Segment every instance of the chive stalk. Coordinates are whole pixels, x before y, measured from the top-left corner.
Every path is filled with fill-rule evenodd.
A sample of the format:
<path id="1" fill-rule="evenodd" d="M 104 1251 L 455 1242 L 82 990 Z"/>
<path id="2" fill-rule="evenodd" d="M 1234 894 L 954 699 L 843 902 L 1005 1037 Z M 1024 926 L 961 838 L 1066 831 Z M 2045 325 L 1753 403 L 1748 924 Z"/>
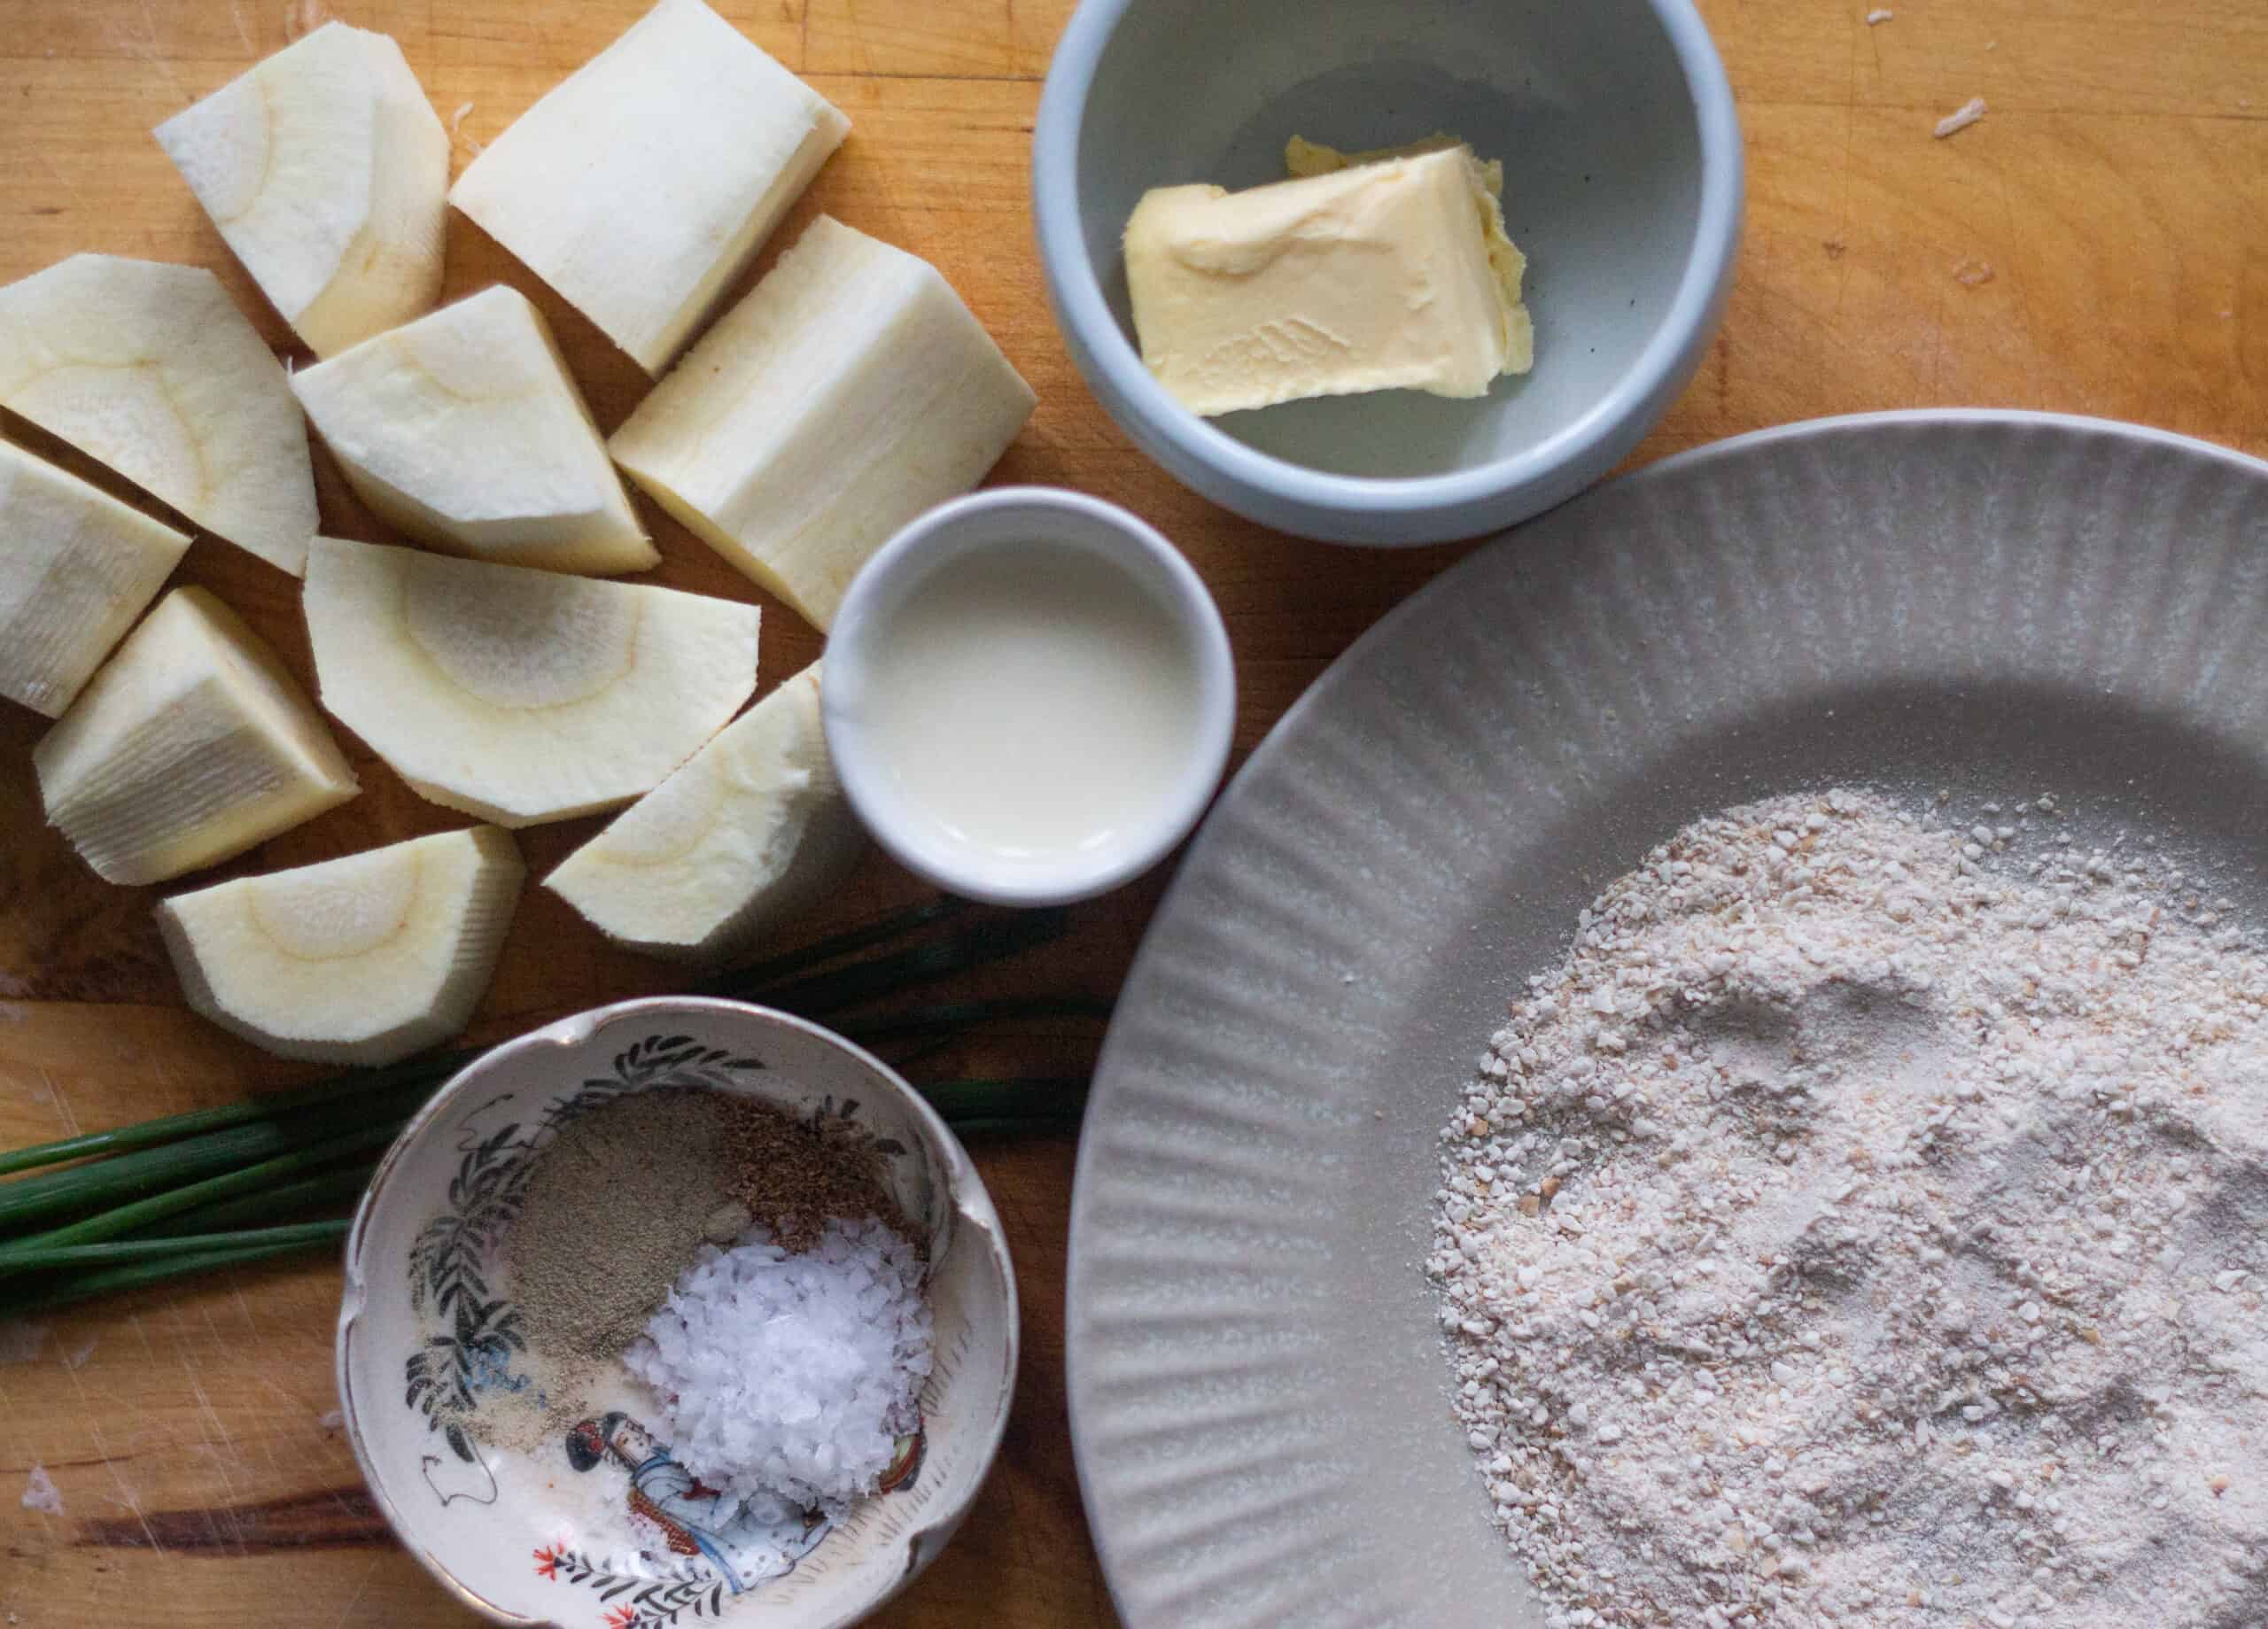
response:
<path id="1" fill-rule="evenodd" d="M 236 1230 L 258 1226 L 272 1219 L 329 1205 L 351 1204 L 357 1201 L 376 1171 L 377 1160 L 356 1158 L 353 1162 L 231 1198 L 198 1206 L 168 1217 L 144 1230 L 147 1235 L 162 1236 Z"/>
<path id="2" fill-rule="evenodd" d="M 438 1085 L 485 1050 L 455 1048 L 246 1099 L 1 1153 L 0 1245 L 0 1313 L 19 1313 L 337 1244 L 350 1224 L 342 1217 L 307 1220 L 308 1212 L 354 1200 L 376 1170 L 375 1151 L 393 1139 Z M 841 1019 L 832 1016 L 1028 951 L 1062 935 L 1069 919 L 1060 909 L 956 923 L 970 907 L 957 899 L 938 897 L 723 975 L 701 989 L 827 1020 L 855 1039 L 928 1038 L 931 1051 L 969 1027 L 1021 1020 L 1107 1018 L 1109 1002 L 1080 996 L 945 1002 Z M 1083 1080 L 961 1080 L 919 1087 L 949 1122 L 968 1134 L 1059 1131 L 1078 1122 L 1086 1096 Z"/>
<path id="3" fill-rule="evenodd" d="M 206 1202 L 260 1191 L 281 1179 L 295 1176 L 361 1150 L 391 1143 L 400 1127 L 384 1123 L 355 1130 L 315 1144 L 104 1211 L 66 1226 L 0 1245 L 0 1275 L 14 1271 L 16 1260 L 23 1253 L 57 1245 L 97 1242 L 113 1237 Z"/>
<path id="4" fill-rule="evenodd" d="M 54 1171 L 43 1171 L 0 1185 L 0 1237 L 59 1216 L 157 1194 L 210 1175 L 234 1170 L 362 1128 L 384 1126 L 397 1129 L 425 1098 L 426 1088 L 414 1082 L 358 1101 L 326 1105 L 237 1125 Z"/>
<path id="5" fill-rule="evenodd" d="M 19 1315 L 51 1309 L 176 1278 L 198 1275 L 227 1267 L 250 1264 L 318 1248 L 320 1242 L 283 1244 L 195 1253 L 56 1276 L 19 1293 L 10 1293 L 6 1286 L 0 1286 L 0 1313 Z"/>
<path id="6" fill-rule="evenodd" d="M 10 1251 L 10 1261 L 12 1270 L 35 1271 L 80 1266 L 97 1266 L 268 1245 L 278 1248 L 342 1240 L 350 1224 L 344 1218 L 279 1226 L 183 1236 L 109 1240 L 94 1243 L 40 1247 L 28 1245 Z"/>

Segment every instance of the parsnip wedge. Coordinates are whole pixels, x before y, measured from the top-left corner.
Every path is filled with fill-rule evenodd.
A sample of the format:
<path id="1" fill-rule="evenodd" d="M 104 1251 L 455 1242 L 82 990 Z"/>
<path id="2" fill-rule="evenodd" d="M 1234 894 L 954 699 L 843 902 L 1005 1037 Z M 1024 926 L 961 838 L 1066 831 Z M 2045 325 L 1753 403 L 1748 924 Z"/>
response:
<path id="1" fill-rule="evenodd" d="M 190 539 L 12 444 L 0 442 L 0 693 L 51 718 L 67 708 L 115 644 L 155 597 Z"/>
<path id="2" fill-rule="evenodd" d="M 699 0 L 664 0 L 617 41 L 540 100 L 480 154 L 455 182 L 449 201 L 579 309 L 650 375 L 663 369 L 850 130 L 846 118 Z"/>
<path id="3" fill-rule="evenodd" d="M 724 726 L 755 689 L 758 624 L 757 607 L 684 593 L 451 558 L 419 550 L 317 539 L 310 554 L 305 603 L 322 702 L 424 797 L 506 826 L 521 826 L 610 809 L 651 789 Z"/>
<path id="4" fill-rule="evenodd" d="M 631 477 L 739 569 L 825 630 L 856 571 L 894 531 L 928 508 L 975 487 L 1018 433 L 1037 404 L 1034 394 L 936 268 L 919 259 L 821 215 L 742 303 L 727 313 L 614 435 L 609 448 Z"/>
<path id="5" fill-rule="evenodd" d="M 281 366 L 211 273 L 200 268 L 82 253 L 0 290 L 0 404 L 74 445 L 204 527 L 297 576 L 318 521 L 305 423 Z"/>
<path id="6" fill-rule="evenodd" d="M 819 901 L 845 880 L 865 851 L 865 835 L 835 775 L 819 718 L 818 663 L 786 681 L 555 869 L 544 882 L 610 938 L 649 954 L 696 962 L 715 962 L 743 950 L 765 930 Z"/>
<path id="7" fill-rule="evenodd" d="M 233 251 L 276 309 L 319 356 L 328 356 L 431 308 L 441 288 L 449 148 L 448 137 L 394 39 L 333 21 L 307 35 L 156 128 L 154 135 Z"/>
<path id="8" fill-rule="evenodd" d="M 158 906 L 159 926 L 191 1009 L 279 1057 L 355 1067 L 384 1066 L 443 1040 L 462 1029 L 489 984 L 519 897 L 525 870 L 510 835 L 492 826 L 423 837 L 307 866 L 223 882 L 167 900 Z"/>
<path id="9" fill-rule="evenodd" d="M 359 495 L 383 517 L 406 533 L 448 552 L 511 564 L 600 574 L 645 570 L 659 562 L 540 312 L 518 291 L 498 284 L 293 375 L 291 386 Z"/>
<path id="10" fill-rule="evenodd" d="M 33 756 L 48 818 L 105 880 L 130 885 L 161 881 L 232 857 L 353 796 L 357 782 L 323 722 L 271 648 L 206 590 L 186 586 L 171 592 L 128 637 L 36 748 Z"/>

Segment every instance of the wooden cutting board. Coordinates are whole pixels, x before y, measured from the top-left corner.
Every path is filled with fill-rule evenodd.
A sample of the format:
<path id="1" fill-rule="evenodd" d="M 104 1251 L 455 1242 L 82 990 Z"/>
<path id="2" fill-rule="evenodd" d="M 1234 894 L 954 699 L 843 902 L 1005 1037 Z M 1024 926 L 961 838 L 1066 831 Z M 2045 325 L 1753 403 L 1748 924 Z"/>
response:
<path id="1" fill-rule="evenodd" d="M 2252 0 L 1881 0 L 1895 16 L 1870 27 L 1868 0 L 1710 0 L 1705 9 L 1741 98 L 1750 160 L 1748 237 L 1729 318 L 1700 376 L 1635 462 L 1789 419 L 1859 410 L 1954 404 L 2021 406 L 2137 419 L 2268 454 L 2268 12 Z M 0 1622 L 22 1625 L 455 1625 L 468 1620 L 392 1543 L 330 1416 L 337 1268 L 318 1261 L 227 1276 L 0 1329 Z M 1266 533 L 1189 496 L 1133 450 L 1088 397 L 1049 321 L 1030 237 L 1025 181 L 1030 124 L 1068 0 L 726 0 L 719 9 L 851 114 L 857 131 L 775 242 L 820 208 L 936 262 L 1041 395 L 1041 408 L 994 478 L 1079 486 L 1139 511 L 1185 547 L 1223 604 L 1239 661 L 1242 749 L 1371 621 L 1463 551 L 1332 551 Z M 329 14 L 309 0 L 0 0 L 0 282 L 83 249 L 209 265 L 281 351 L 291 342 L 148 136 L 150 128 Z M 41 823 L 27 758 L 43 721 L 0 702 L 0 1147 L 190 1107 L 302 1077 L 182 1012 L 142 892 L 100 884 Z M 1079 1509 L 1061 1383 L 1063 1257 L 1073 1145 L 1067 1137 L 975 1149 L 1013 1237 L 1026 1307 L 1023 1377 L 1002 1464 L 959 1539 L 881 1622 L 899 1625 L 1084 1625 L 1112 1621 Z M 641 0 L 338 0 L 337 14 L 397 36 L 456 139 L 458 162 L 641 12 Z M 672 987 L 667 971 L 606 947 L 549 894 L 531 891 L 473 1039 L 495 1040 L 561 1012 Z M 478 231 L 452 218 L 448 294 L 510 280 L 541 305 L 606 430 L 625 416 L 645 384 L 636 368 Z M 1153 882 L 1081 910 L 1069 943 L 982 980 L 986 990 L 1112 991 L 1158 893 Z M 361 799 L 266 846 L 247 865 L 292 865 L 454 824 L 364 756 Z M 292 584 L 245 555 L 200 540 L 181 575 L 215 588 L 307 672 Z M 924 1063 L 940 1074 L 1083 1070 L 1092 1029 L 1037 1024 Z M 747 583 L 649 506 L 671 586 L 753 598 Z M 877 861 L 813 932 L 918 896 L 912 881 Z M 767 686 L 816 655 L 816 635 L 768 603 L 762 667 Z M 382 538 L 318 452 L 326 531 Z M 531 865 L 546 869 L 592 829 L 585 821 L 527 833 Z M 1990 105 L 1983 122 L 1946 142 L 1930 127 L 1973 95 Z M 61 1493 L 60 1516 L 18 1503 L 35 1463 Z"/>

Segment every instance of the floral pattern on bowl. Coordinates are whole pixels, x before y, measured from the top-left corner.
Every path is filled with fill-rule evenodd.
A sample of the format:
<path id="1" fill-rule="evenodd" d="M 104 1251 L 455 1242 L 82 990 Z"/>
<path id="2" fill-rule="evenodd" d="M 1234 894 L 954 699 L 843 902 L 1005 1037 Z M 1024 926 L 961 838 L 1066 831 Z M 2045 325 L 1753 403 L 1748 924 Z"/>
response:
<path id="1" fill-rule="evenodd" d="M 1017 1354 L 1014 1279 L 994 1210 L 963 1150 L 932 1110 L 884 1065 L 808 1021 L 726 1000 L 660 998 L 625 1003 L 551 1025 L 490 1051 L 442 1087 L 381 1163 L 352 1230 L 336 1360 L 348 1433 L 377 1500 L 405 1544 L 466 1602 L 501 1622 L 608 1629 L 658 1629 L 722 1619 L 813 1629 L 853 1622 L 903 1586 L 943 1547 L 985 1477 L 1005 1427 Z M 691 1087 L 748 1095 L 805 1119 L 825 1115 L 860 1125 L 882 1153 L 892 1197 L 928 1237 L 936 1362 L 920 1397 L 921 1427 L 904 1439 L 880 1491 L 837 1520 L 787 1504 L 753 1509 L 703 1486 L 654 1428 L 660 1400 L 626 1372 L 566 1431 L 528 1450 L 496 1447 L 467 1427 L 495 1394 L 531 1385 L 528 1330 L 503 1275 L 501 1245 L 517 1216 L 535 1155 L 569 1122 L 629 1092 Z"/>

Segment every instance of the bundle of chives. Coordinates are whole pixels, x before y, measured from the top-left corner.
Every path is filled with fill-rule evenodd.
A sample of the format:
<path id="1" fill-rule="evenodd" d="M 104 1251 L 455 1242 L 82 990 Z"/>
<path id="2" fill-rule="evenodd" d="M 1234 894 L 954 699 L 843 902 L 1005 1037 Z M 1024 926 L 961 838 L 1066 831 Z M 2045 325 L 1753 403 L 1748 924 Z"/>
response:
<path id="1" fill-rule="evenodd" d="M 31 1172 L 0 1183 L 0 1315 L 43 1309 L 186 1275 L 337 1245 L 348 1225 L 343 1219 L 302 1220 L 308 1212 L 351 1201 L 368 1182 L 379 1153 L 441 1082 L 480 1054 L 470 1049 L 440 1052 L 237 1103 L 0 1153 L 0 1175 Z M 832 1022 L 846 1036 L 872 1044 L 896 1039 L 936 1040 L 979 1024 L 1033 1019 L 1107 1017 L 1108 1004 L 1082 997 L 1051 997 L 940 1004 L 836 1017 L 1052 942 L 1068 927 L 1062 911 L 963 918 L 970 909 L 954 899 L 927 902 L 708 982 L 698 992 L 743 999 Z M 1083 1080 L 956 1081 L 919 1087 L 949 1122 L 969 1133 L 1059 1129 L 1076 1123 L 1085 1100 Z"/>

